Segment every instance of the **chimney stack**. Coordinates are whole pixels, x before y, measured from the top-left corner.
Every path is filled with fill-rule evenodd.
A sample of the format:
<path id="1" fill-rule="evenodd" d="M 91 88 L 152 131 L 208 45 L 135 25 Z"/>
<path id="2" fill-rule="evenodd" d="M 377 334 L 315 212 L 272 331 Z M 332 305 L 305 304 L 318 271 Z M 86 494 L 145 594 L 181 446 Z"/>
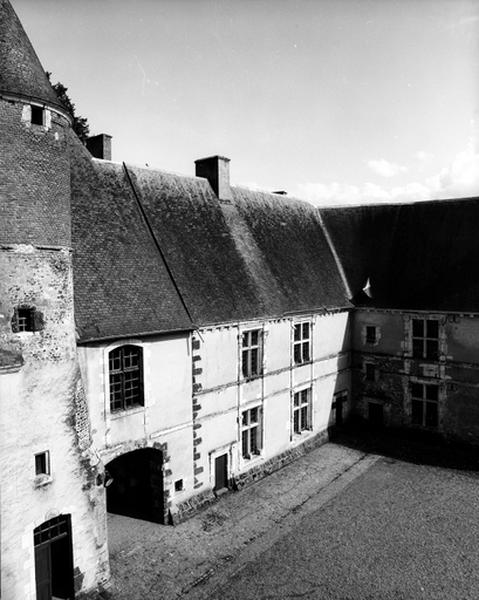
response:
<path id="1" fill-rule="evenodd" d="M 195 161 L 196 169 L 196 176 L 206 178 L 209 182 L 213 190 L 220 201 L 229 202 L 232 200 L 232 195 L 230 186 L 229 167 L 230 159 L 218 155 L 200 159 Z"/>
<path id="2" fill-rule="evenodd" d="M 112 156 L 111 147 L 111 142 L 112 136 L 103 133 L 88 138 L 86 144 L 87 148 L 93 157 L 100 159 L 109 160 L 111 161 Z"/>

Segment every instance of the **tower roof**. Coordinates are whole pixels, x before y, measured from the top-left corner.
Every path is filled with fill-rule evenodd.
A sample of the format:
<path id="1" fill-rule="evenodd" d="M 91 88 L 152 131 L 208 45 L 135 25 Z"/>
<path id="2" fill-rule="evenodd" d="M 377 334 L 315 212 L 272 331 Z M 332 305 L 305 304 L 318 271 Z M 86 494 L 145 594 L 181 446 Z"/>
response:
<path id="1" fill-rule="evenodd" d="M 0 94 L 7 94 L 30 100 L 49 104 L 65 112 L 65 108 L 58 99 L 32 46 L 9 0 L 0 0 Z"/>

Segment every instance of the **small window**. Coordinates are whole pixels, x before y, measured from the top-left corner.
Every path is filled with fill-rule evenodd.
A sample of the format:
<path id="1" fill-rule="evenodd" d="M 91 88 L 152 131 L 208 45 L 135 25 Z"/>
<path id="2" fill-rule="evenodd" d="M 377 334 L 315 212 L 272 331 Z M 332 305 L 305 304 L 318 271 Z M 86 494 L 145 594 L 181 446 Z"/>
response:
<path id="1" fill-rule="evenodd" d="M 261 442 L 261 407 L 256 407 L 242 412 L 241 432 L 242 438 L 242 455 L 244 459 L 250 459 L 254 456 L 260 454 Z"/>
<path id="2" fill-rule="evenodd" d="M 16 333 L 21 332 L 33 332 L 41 330 L 43 327 L 43 321 L 41 312 L 36 311 L 34 307 L 21 306 L 15 308 L 12 320 L 12 331 Z"/>
<path id="3" fill-rule="evenodd" d="M 180 480 L 175 481 L 174 488 L 175 486 L 175 492 L 178 492 L 183 491 L 184 487 L 183 486 L 183 479 L 178 479 Z"/>
<path id="4" fill-rule="evenodd" d="M 294 331 L 293 352 L 294 364 L 302 364 L 310 361 L 311 359 L 310 347 L 311 335 L 311 322 L 304 322 L 302 323 L 298 323 L 294 325 Z"/>
<path id="5" fill-rule="evenodd" d="M 432 384 L 412 383 L 410 388 L 412 400 L 411 409 L 411 418 L 412 424 L 424 427 L 436 428 L 438 425 L 438 411 L 439 389 L 438 385 Z"/>
<path id="6" fill-rule="evenodd" d="M 437 361 L 439 357 L 439 323 L 437 320 L 429 319 L 412 319 L 412 332 L 413 354 L 413 358 L 422 358 L 434 361 Z"/>
<path id="7" fill-rule="evenodd" d="M 374 364 L 372 363 L 365 363 L 364 367 L 365 375 L 365 379 L 368 381 L 375 381 L 376 379 L 376 368 Z"/>
<path id="8" fill-rule="evenodd" d="M 377 342 L 377 331 L 375 326 L 366 326 L 366 343 L 369 344 L 376 344 Z"/>
<path id="9" fill-rule="evenodd" d="M 263 339 L 261 330 L 257 329 L 243 332 L 242 337 L 242 373 L 244 378 L 248 378 L 255 377 L 262 374 Z"/>
<path id="10" fill-rule="evenodd" d="M 50 466 L 49 451 L 45 451 L 37 454 L 35 454 L 35 475 L 50 475 Z"/>
<path id="11" fill-rule="evenodd" d="M 300 434 L 304 431 L 311 429 L 311 388 L 307 388 L 294 394 L 293 403 L 293 430 L 294 434 Z"/>
<path id="12" fill-rule="evenodd" d="M 39 106 L 31 105 L 31 123 L 35 125 L 43 125 L 44 123 L 44 108 Z"/>

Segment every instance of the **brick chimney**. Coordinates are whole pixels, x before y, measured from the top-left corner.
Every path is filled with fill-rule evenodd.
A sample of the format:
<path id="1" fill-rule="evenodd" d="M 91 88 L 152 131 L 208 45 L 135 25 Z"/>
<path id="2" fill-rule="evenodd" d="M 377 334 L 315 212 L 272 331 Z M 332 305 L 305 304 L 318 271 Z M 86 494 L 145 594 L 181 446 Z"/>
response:
<path id="1" fill-rule="evenodd" d="M 229 202 L 232 200 L 232 194 L 230 186 L 229 165 L 230 159 L 218 155 L 200 159 L 195 161 L 196 169 L 196 176 L 206 178 L 209 182 L 213 190 L 220 201 Z"/>
<path id="2" fill-rule="evenodd" d="M 111 148 L 111 142 L 112 136 L 103 133 L 88 138 L 86 144 L 87 148 L 93 157 L 106 160 L 111 160 L 112 155 Z"/>

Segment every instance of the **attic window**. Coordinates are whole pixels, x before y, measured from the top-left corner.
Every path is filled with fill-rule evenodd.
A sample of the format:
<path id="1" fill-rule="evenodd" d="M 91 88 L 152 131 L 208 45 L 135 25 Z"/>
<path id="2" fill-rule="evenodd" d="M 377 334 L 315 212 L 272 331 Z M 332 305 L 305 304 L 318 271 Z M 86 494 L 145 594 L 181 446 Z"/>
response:
<path id="1" fill-rule="evenodd" d="M 31 105 L 31 123 L 35 125 L 43 125 L 44 123 L 44 112 L 45 112 L 43 107 L 34 105 Z"/>
<path id="2" fill-rule="evenodd" d="M 40 331 L 43 327 L 43 320 L 42 313 L 38 311 L 33 307 L 29 306 L 20 306 L 15 308 L 12 320 L 12 331 L 15 333 Z"/>

